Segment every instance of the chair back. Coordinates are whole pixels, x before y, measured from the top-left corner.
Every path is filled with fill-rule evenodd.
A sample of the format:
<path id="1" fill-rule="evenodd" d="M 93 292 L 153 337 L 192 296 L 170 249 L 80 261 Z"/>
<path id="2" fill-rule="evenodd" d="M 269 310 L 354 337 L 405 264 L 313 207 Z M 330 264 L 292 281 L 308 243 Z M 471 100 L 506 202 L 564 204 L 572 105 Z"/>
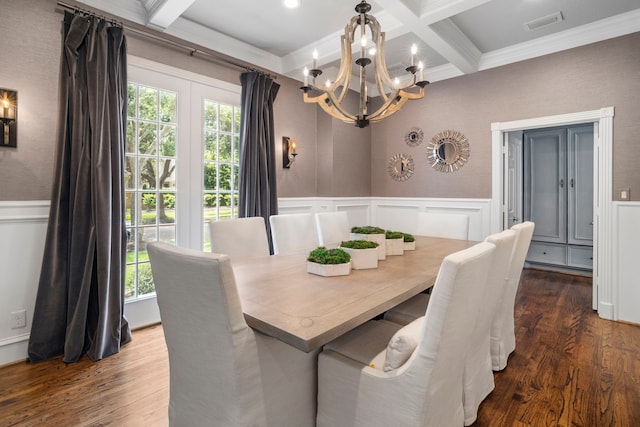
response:
<path id="1" fill-rule="evenodd" d="M 515 225 L 510 229 L 516 232 L 516 237 L 513 251 L 509 267 L 507 284 L 492 324 L 491 333 L 491 349 L 493 370 L 498 371 L 506 368 L 508 356 L 515 348 L 514 311 L 515 300 L 524 264 L 529 248 L 535 226 L 533 222 L 528 221 Z"/>
<path id="2" fill-rule="evenodd" d="M 251 217 L 247 218 L 242 218 L 226 220 L 212 221 L 209 225 L 211 241 L 211 251 L 215 253 L 219 253 L 228 255 L 232 261 L 261 257 L 270 255 L 270 252 L 264 218 L 260 217 Z"/>
<path id="3" fill-rule="evenodd" d="M 309 213 L 302 213 L 300 214 L 288 214 L 274 215 L 270 216 L 271 233 L 274 250 L 274 254 L 283 254 L 308 252 L 314 249 L 318 246 L 318 242 L 316 226 L 313 214 Z"/>
<path id="4" fill-rule="evenodd" d="M 480 308 L 470 343 L 471 347 L 466 359 L 463 377 L 464 383 L 464 399 L 465 425 L 469 425 L 475 422 L 479 405 L 494 388 L 494 381 L 492 367 L 492 361 L 490 349 L 490 333 L 492 325 L 507 286 L 509 269 L 517 233 L 512 230 L 506 230 L 489 236 L 484 241 L 492 244 L 496 247 L 492 263 L 481 299 L 477 302 Z M 475 286 L 483 286 L 482 282 L 477 282 Z"/>
<path id="5" fill-rule="evenodd" d="M 469 215 L 445 213 L 418 212 L 418 221 L 416 235 L 464 240 L 468 240 L 469 222 Z"/>
<path id="6" fill-rule="evenodd" d="M 173 246 L 165 243 L 155 242 L 147 245 L 157 295 L 157 299 L 169 356 L 170 384 L 169 423 L 178 426 L 214 425 L 249 425 L 248 420 L 264 417 L 264 408 L 257 404 L 251 409 L 251 402 L 261 402 L 252 387 L 259 388 L 256 347 L 252 331 L 245 322 L 231 264 L 228 255 L 207 253 Z"/>
<path id="7" fill-rule="evenodd" d="M 339 246 L 342 241 L 346 241 L 350 239 L 350 227 L 347 213 L 343 211 L 333 212 L 316 213 L 316 220 L 318 235 L 319 245 L 329 248 L 334 248 Z"/>
<path id="8" fill-rule="evenodd" d="M 462 403 L 463 387 L 463 372 L 466 356 L 469 352 L 471 339 L 480 308 L 478 303 L 482 298 L 486 281 L 493 261 L 495 247 L 492 243 L 482 242 L 472 247 L 447 256 L 442 263 L 426 310 L 422 338 L 410 360 L 409 370 L 415 370 L 415 381 L 427 384 L 426 404 L 421 405 L 421 413 L 422 425 L 462 425 L 464 414 Z"/>

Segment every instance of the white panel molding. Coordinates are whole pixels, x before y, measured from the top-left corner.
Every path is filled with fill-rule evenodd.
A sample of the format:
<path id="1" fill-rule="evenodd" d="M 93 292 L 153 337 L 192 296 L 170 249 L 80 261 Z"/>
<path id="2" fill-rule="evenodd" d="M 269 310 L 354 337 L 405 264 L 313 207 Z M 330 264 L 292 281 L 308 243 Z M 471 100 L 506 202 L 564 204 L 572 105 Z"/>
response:
<path id="1" fill-rule="evenodd" d="M 615 261 L 615 265 L 612 272 L 613 280 L 618 286 L 615 301 L 614 319 L 633 323 L 640 324 L 640 265 L 638 265 L 638 253 L 640 253 L 640 202 L 613 202 L 613 229 L 615 229 L 612 256 Z"/>
<path id="2" fill-rule="evenodd" d="M 511 131 L 593 122 L 597 124 L 598 135 L 594 135 L 594 186 L 596 193 L 594 197 L 594 255 L 593 286 L 597 286 L 597 299 L 594 303 L 601 317 L 612 320 L 617 320 L 616 302 L 618 293 L 618 283 L 614 280 L 613 249 L 613 241 L 614 227 L 612 213 L 613 149 L 613 125 L 614 107 L 607 107 L 596 110 L 506 122 L 496 122 L 491 124 L 492 138 L 492 188 L 491 211 L 491 232 L 501 231 L 505 212 L 502 192 L 505 176 L 502 159 L 506 152 L 503 142 L 505 133 Z"/>
<path id="3" fill-rule="evenodd" d="M 412 198 L 382 197 L 336 198 L 319 197 L 314 198 L 279 198 L 279 213 L 312 213 L 338 211 L 346 211 L 349 215 L 350 225 L 374 225 L 389 229 L 413 233 L 416 229 L 418 212 L 434 211 L 467 214 L 470 218 L 470 239 L 480 241 L 490 234 L 490 225 L 491 199 Z"/>
<path id="4" fill-rule="evenodd" d="M 31 323 L 37 290 L 49 212 L 50 201 L 0 201 L 0 253 L 4 254 L 0 261 L 0 270 L 2 274 L 0 285 L 0 366 L 20 360 L 26 359 Z M 9 322 L 9 312 L 25 309 L 27 313 L 27 324 L 25 328 L 11 329 Z"/>

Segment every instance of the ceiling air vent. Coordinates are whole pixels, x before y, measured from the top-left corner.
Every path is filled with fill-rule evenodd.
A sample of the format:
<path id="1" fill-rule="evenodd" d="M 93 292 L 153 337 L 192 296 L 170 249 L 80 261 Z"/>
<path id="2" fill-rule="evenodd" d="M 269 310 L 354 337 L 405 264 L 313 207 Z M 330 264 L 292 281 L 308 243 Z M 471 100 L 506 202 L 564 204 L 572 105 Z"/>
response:
<path id="1" fill-rule="evenodd" d="M 558 12 L 535 19 L 525 23 L 523 25 L 526 31 L 530 31 L 538 29 L 543 27 L 561 22 L 563 19 L 562 13 L 559 10 Z"/>

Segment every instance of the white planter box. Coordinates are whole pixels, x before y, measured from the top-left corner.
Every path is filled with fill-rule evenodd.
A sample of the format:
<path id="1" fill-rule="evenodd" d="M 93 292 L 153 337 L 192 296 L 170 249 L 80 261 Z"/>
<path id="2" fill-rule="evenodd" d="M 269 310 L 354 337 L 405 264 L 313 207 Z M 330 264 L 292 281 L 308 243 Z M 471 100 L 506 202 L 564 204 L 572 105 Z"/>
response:
<path id="1" fill-rule="evenodd" d="M 309 273 L 327 277 L 332 276 L 338 276 L 349 275 L 351 270 L 351 262 L 340 264 L 320 264 L 307 261 L 307 272 Z"/>
<path id="2" fill-rule="evenodd" d="M 378 248 L 358 249 L 340 247 L 345 251 L 351 256 L 351 265 L 353 269 L 368 269 L 377 268 L 378 264 Z"/>
<path id="3" fill-rule="evenodd" d="M 402 237 L 397 239 L 386 239 L 386 255 L 389 256 L 399 255 L 403 255 L 404 251 L 404 240 Z"/>
<path id="4" fill-rule="evenodd" d="M 414 241 L 412 242 L 404 242 L 404 251 L 410 251 L 415 250 L 416 246 L 415 245 L 416 242 Z"/>
<path id="5" fill-rule="evenodd" d="M 385 234 L 368 234 L 350 233 L 350 240 L 363 240 L 372 241 L 378 243 L 377 251 L 378 255 L 378 260 L 384 260 L 386 257 L 386 252 L 385 245 L 386 241 Z"/>

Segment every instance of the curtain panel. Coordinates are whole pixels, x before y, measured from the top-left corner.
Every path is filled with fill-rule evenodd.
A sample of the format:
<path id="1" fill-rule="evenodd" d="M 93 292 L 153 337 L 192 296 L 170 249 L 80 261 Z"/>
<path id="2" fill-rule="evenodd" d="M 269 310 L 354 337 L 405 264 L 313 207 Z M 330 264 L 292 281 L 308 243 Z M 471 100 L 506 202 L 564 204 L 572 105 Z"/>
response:
<path id="1" fill-rule="evenodd" d="M 269 217 L 278 213 L 276 167 L 273 106 L 280 86 L 269 76 L 259 72 L 252 71 L 243 73 L 240 77 L 242 89 L 241 94 L 240 166 L 239 189 L 239 217 L 253 217 L 260 216 L 264 218 L 271 252 L 273 254 L 273 247 L 270 230 Z"/>
<path id="2" fill-rule="evenodd" d="M 124 316 L 124 284 L 126 245 L 124 182 L 124 158 L 127 105 L 126 44 L 123 29 L 96 17 L 66 12 L 63 20 L 60 80 L 60 101 L 57 143 L 50 212 L 40 279 L 28 350 L 30 362 L 34 363 L 63 354 L 63 362 L 74 362 L 86 353 L 91 360 L 98 360 L 118 352 L 122 344 L 131 341 L 129 326 Z"/>

